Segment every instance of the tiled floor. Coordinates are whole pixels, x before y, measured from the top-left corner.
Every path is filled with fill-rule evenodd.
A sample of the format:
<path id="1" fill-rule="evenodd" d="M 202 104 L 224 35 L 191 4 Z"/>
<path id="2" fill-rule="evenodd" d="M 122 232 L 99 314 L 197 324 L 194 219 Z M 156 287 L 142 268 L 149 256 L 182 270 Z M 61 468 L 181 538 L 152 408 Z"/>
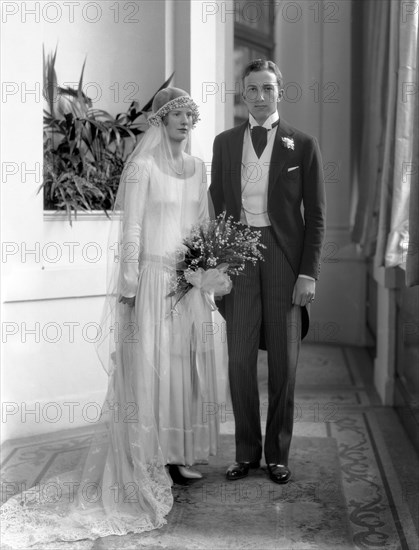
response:
<path id="1" fill-rule="evenodd" d="M 415 550 L 419 548 L 419 460 L 393 410 L 381 406 L 371 383 L 372 371 L 367 353 L 363 349 L 315 345 L 304 345 L 302 351 L 298 370 L 294 435 L 291 453 L 292 482 L 285 486 L 278 486 L 270 482 L 264 469 L 260 469 L 244 480 L 232 483 L 225 482 L 223 473 L 228 463 L 234 460 L 234 422 L 227 406 L 221 416 L 222 435 L 219 455 L 208 464 L 200 467 L 205 479 L 187 486 L 174 486 L 175 504 L 165 528 L 145 534 L 109 538 L 78 545 L 71 543 L 68 548 L 114 549 L 149 548 L 183 549 L 196 548 L 211 549 L 236 548 L 300 550 L 311 549 L 390 549 Z M 79 430 L 46 437 L 7 442 L 3 452 L 3 480 L 21 482 L 27 486 L 72 465 L 88 444 L 89 435 Z M 265 419 L 267 404 L 267 380 L 266 357 L 262 352 L 260 359 L 261 416 Z"/>

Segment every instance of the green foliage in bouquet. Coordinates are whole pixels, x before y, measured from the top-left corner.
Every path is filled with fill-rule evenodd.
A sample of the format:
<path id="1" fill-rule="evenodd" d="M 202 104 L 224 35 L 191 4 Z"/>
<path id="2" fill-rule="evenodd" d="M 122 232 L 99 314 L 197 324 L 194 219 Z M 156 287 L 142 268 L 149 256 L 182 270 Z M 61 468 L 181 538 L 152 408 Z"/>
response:
<path id="1" fill-rule="evenodd" d="M 124 166 L 124 161 L 135 146 L 138 138 L 147 128 L 146 114 L 150 111 L 154 95 L 141 110 L 137 101 L 132 102 L 125 113 L 119 113 L 114 117 L 104 110 L 92 108 L 92 100 L 83 93 L 83 78 L 86 60 L 83 65 L 77 89 L 58 87 L 55 66 L 57 49 L 53 54 L 43 55 L 43 65 L 44 69 L 43 84 L 44 97 L 48 108 L 44 109 L 44 159 L 43 182 L 40 188 L 44 190 L 44 209 L 49 210 L 66 210 L 71 225 L 73 213 L 76 218 L 78 210 L 102 210 L 106 213 L 113 207 L 120 176 Z M 173 77 L 173 73 L 159 89 L 167 87 Z"/>
<path id="2" fill-rule="evenodd" d="M 232 216 L 226 218 L 226 212 L 222 212 L 215 220 L 209 220 L 192 228 L 190 234 L 184 239 L 182 249 L 178 252 L 181 259 L 176 265 L 177 275 L 173 290 L 168 296 L 176 296 L 176 304 L 192 287 L 190 275 L 194 272 L 201 270 L 205 271 L 217 269 L 228 277 L 232 275 L 238 275 L 244 270 L 246 262 L 256 263 L 264 259 L 261 250 L 266 247 L 260 242 L 261 233 L 233 220 Z"/>

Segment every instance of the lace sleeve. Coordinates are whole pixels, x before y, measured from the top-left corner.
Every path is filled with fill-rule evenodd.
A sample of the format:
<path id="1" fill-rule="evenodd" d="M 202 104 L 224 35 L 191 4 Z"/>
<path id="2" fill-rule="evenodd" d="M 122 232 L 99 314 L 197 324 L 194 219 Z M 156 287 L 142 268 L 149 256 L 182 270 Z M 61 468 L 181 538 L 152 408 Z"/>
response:
<path id="1" fill-rule="evenodd" d="M 147 197 L 147 193 L 150 176 L 149 166 L 146 161 L 137 159 L 129 162 L 122 175 L 123 184 L 125 185 L 124 208 L 122 223 L 121 277 L 121 294 L 126 297 L 134 297 L 136 294 L 138 282 L 139 265 L 138 265 L 141 246 L 141 231 Z"/>

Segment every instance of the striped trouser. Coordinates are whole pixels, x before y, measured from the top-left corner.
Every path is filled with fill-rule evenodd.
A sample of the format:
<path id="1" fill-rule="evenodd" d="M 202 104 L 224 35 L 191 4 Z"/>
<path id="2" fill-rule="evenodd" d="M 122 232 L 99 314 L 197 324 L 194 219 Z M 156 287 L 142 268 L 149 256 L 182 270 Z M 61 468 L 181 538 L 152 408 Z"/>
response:
<path id="1" fill-rule="evenodd" d="M 271 227 L 258 228 L 262 234 L 261 242 L 267 247 L 263 251 L 265 261 L 258 262 L 256 266 L 248 263 L 243 274 L 234 278 L 232 293 L 225 297 L 225 308 L 229 361 L 229 374 L 231 394 L 236 427 L 236 461 L 255 461 L 260 459 L 262 454 L 262 444 L 259 395 L 257 376 L 257 359 L 260 337 L 263 334 L 268 356 L 268 410 L 264 450 L 266 462 L 287 464 L 293 428 L 295 377 L 301 338 L 301 307 L 292 305 L 292 294 L 296 277 L 276 240 Z"/>

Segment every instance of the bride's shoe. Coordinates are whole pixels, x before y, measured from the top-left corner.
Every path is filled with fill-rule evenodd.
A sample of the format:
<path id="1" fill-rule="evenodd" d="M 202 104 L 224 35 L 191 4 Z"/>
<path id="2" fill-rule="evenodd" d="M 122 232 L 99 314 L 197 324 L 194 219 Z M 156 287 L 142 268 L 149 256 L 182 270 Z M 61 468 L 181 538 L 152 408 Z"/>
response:
<path id="1" fill-rule="evenodd" d="M 200 472 L 191 468 L 187 466 L 178 465 L 177 467 L 179 472 L 181 476 L 187 479 L 201 479 L 203 476 Z"/>
<path id="2" fill-rule="evenodd" d="M 203 477 L 201 473 L 188 467 L 182 465 L 168 464 L 168 471 L 173 483 L 181 485 L 187 485 L 189 480 L 195 480 L 200 479 Z"/>

